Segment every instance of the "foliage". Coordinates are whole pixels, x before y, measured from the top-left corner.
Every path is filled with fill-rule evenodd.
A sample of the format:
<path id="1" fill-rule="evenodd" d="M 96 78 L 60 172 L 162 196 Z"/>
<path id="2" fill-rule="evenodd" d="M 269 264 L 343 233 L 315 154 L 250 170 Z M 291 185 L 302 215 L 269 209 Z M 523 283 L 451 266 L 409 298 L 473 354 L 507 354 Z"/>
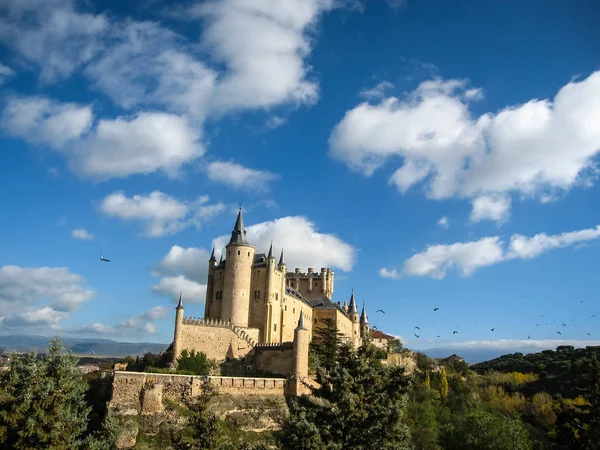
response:
<path id="1" fill-rule="evenodd" d="M 214 361 L 207 359 L 206 354 L 201 352 L 196 353 L 196 351 L 192 349 L 190 353 L 186 350 L 183 350 L 180 356 L 177 360 L 178 366 L 177 364 L 178 372 L 183 371 L 190 372 L 195 375 L 199 375 L 204 376 L 209 375 L 212 370 L 216 367 L 216 363 Z"/>
<path id="2" fill-rule="evenodd" d="M 21 358 L 13 354 L 9 370 L 4 372 L 0 380 L 0 447 L 15 449 L 60 449 L 101 448 L 100 442 L 91 436 L 86 436 L 88 417 L 91 409 L 86 403 L 87 384 L 77 366 L 77 360 L 70 356 L 57 338 L 53 338 L 49 344 L 47 354 L 38 356 L 34 351 Z"/>
<path id="3" fill-rule="evenodd" d="M 315 332 L 315 350 L 318 357 L 316 380 L 318 386 L 311 389 L 313 395 L 288 398 L 290 416 L 283 426 L 280 441 L 284 449 L 398 449 L 407 448 L 409 443 L 408 429 L 401 421 L 406 402 L 409 380 L 404 374 L 404 370 L 396 366 L 387 367 L 382 364 L 375 347 L 368 342 L 356 350 L 349 344 L 343 341 L 334 323 L 326 319 L 324 327 Z"/>
<path id="4" fill-rule="evenodd" d="M 446 371 L 444 367 L 442 367 L 441 370 L 441 388 L 440 392 L 443 399 L 447 399 L 449 390 Z"/>
<path id="5" fill-rule="evenodd" d="M 404 349 L 403 346 L 402 342 L 398 339 L 394 338 L 389 341 L 388 346 L 388 352 L 391 353 L 402 353 Z"/>
<path id="6" fill-rule="evenodd" d="M 146 372 L 150 368 L 168 368 L 172 359 L 172 354 L 166 351 L 159 354 L 148 352 L 141 357 L 137 356 L 134 361 L 129 355 L 124 361 L 128 363 L 127 367 L 127 371 L 142 372 Z"/>
<path id="7" fill-rule="evenodd" d="M 214 390 L 210 383 L 206 382 L 202 385 L 202 394 L 190 401 L 187 406 L 191 412 L 189 419 L 189 426 L 186 432 L 176 431 L 174 435 L 172 445 L 175 450 L 208 450 L 216 448 L 217 432 L 217 417 L 209 410 L 209 401 L 214 394 Z"/>

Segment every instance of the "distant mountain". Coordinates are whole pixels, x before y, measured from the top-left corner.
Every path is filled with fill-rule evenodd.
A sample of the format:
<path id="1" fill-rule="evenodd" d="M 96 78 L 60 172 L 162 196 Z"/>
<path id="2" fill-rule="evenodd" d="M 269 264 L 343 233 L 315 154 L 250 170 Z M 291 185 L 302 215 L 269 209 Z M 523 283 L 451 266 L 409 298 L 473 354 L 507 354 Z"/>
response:
<path id="1" fill-rule="evenodd" d="M 491 360 L 507 353 L 512 353 L 512 351 L 505 349 L 470 349 L 448 348 L 431 348 L 433 349 L 417 350 L 422 353 L 423 353 L 432 358 L 445 358 L 453 354 L 456 354 L 463 358 L 467 363 L 471 364 Z M 523 349 L 518 350 L 524 353 L 535 352 L 539 350 L 531 348 L 531 350 Z"/>
<path id="2" fill-rule="evenodd" d="M 64 344 L 73 354 L 80 355 L 90 355 L 110 357 L 124 357 L 129 355 L 134 356 L 141 355 L 147 352 L 159 353 L 167 348 L 169 344 L 151 343 L 146 342 L 134 343 L 120 342 L 108 339 L 75 338 L 65 337 L 61 338 Z M 45 351 L 50 337 L 34 335 L 0 335 L 0 350 L 24 352 L 34 349 L 41 353 Z"/>

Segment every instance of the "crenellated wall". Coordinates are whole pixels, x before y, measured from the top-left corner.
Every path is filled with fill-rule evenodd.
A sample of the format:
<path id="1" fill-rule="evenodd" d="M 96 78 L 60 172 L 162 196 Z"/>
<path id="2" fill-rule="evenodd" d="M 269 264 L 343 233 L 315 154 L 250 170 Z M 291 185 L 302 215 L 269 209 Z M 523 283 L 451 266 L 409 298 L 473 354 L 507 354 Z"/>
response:
<path id="1" fill-rule="evenodd" d="M 177 349 L 179 354 L 173 356 L 176 359 L 184 349 L 189 351 L 194 350 L 198 352 L 204 352 L 208 359 L 222 361 L 228 358 L 238 358 L 243 357 L 251 351 L 258 340 L 259 334 L 259 329 L 237 327 L 232 325 L 231 323 L 219 320 L 207 320 L 188 317 L 184 317 L 179 327 Z"/>
<path id="2" fill-rule="evenodd" d="M 255 363 L 256 369 L 260 372 L 270 373 L 274 375 L 290 376 L 294 371 L 294 364 L 293 342 L 286 342 L 281 344 L 265 344 L 255 347 Z"/>

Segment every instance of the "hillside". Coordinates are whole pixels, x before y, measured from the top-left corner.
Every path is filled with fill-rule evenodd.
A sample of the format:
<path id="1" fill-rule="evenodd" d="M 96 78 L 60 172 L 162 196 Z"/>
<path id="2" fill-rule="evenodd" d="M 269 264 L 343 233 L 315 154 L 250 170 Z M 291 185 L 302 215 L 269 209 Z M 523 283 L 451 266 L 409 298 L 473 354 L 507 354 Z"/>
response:
<path id="1" fill-rule="evenodd" d="M 108 339 L 97 339 L 64 337 L 62 339 L 67 349 L 72 353 L 80 356 L 89 355 L 111 357 L 124 357 L 129 355 L 133 356 L 142 355 L 147 352 L 160 353 L 168 347 L 168 344 L 154 343 L 145 342 L 135 343 L 121 342 Z M 39 352 L 44 352 L 50 338 L 45 336 L 31 335 L 8 335 L 4 336 L 0 336 L 0 348 L 9 351 L 25 352 L 31 350 L 36 350 Z"/>

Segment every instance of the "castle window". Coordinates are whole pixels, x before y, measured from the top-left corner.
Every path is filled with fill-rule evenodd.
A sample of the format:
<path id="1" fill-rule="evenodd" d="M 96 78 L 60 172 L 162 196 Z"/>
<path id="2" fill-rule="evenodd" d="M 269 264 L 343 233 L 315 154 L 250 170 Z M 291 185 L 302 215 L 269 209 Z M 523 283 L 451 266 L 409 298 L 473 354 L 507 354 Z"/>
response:
<path id="1" fill-rule="evenodd" d="M 274 324 L 274 331 L 277 331 L 277 324 Z"/>
<path id="2" fill-rule="evenodd" d="M 287 311 L 287 304 L 285 307 L 285 311 Z"/>
<path id="3" fill-rule="evenodd" d="M 278 300 L 278 293 L 275 293 L 275 300 Z"/>
<path id="4" fill-rule="evenodd" d="M 315 325 L 317 323 L 318 319 L 315 318 L 314 321 Z"/>
<path id="5" fill-rule="evenodd" d="M 238 256 L 242 255 L 241 254 L 240 250 L 238 250 Z"/>
<path id="6" fill-rule="evenodd" d="M 293 314 L 295 314 L 295 308 L 293 308 Z"/>
<path id="7" fill-rule="evenodd" d="M 292 289 L 294 287 L 294 283 L 292 281 L 291 285 Z"/>
<path id="8" fill-rule="evenodd" d="M 250 257 L 250 252 L 248 252 L 248 257 Z"/>
<path id="9" fill-rule="evenodd" d="M 315 282 L 315 286 L 318 286 L 318 282 Z"/>
<path id="10" fill-rule="evenodd" d="M 228 251 L 228 256 L 231 256 L 231 251 Z"/>

